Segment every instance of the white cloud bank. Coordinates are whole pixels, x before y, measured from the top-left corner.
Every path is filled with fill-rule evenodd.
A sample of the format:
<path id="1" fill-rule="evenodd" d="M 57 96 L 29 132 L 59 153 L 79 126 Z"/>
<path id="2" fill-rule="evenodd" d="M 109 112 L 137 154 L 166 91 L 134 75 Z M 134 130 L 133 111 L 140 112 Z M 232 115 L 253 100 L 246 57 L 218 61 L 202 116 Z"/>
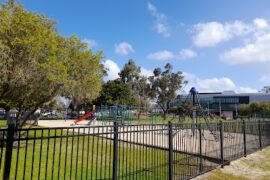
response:
<path id="1" fill-rule="evenodd" d="M 268 28 L 269 26 L 268 22 L 267 21 L 267 20 L 261 18 L 258 18 L 254 19 L 253 23 L 255 24 L 257 28 L 262 29 Z"/>
<path id="2" fill-rule="evenodd" d="M 223 42 L 227 41 L 236 36 L 239 36 L 244 35 L 250 32 L 250 27 L 246 24 L 240 21 L 234 21 L 236 22 L 229 23 L 225 23 L 223 24 L 219 22 L 213 22 L 201 23 L 194 25 L 194 29 L 196 33 L 194 37 L 193 35 L 193 43 L 198 47 L 213 47 L 222 42 Z"/>
<path id="3" fill-rule="evenodd" d="M 154 53 L 150 53 L 147 57 L 147 59 L 157 60 L 164 61 L 175 59 L 185 60 L 189 59 L 193 59 L 193 58 L 197 57 L 197 53 L 194 51 L 190 49 L 183 49 L 178 52 L 180 53 L 175 53 L 167 50 L 159 51 Z"/>
<path id="4" fill-rule="evenodd" d="M 189 91 L 191 87 L 195 87 L 197 88 L 199 92 L 217 92 L 230 91 L 234 91 L 238 93 L 253 93 L 258 92 L 257 90 L 249 87 L 244 87 L 236 85 L 231 79 L 227 77 L 215 78 L 200 79 L 195 75 L 190 73 L 184 72 L 183 74 L 185 78 L 189 83 L 188 84 L 184 89 L 186 93 L 189 92 Z"/>
<path id="5" fill-rule="evenodd" d="M 247 44 L 242 47 L 234 48 L 229 51 L 223 53 L 220 57 L 221 60 L 229 64 L 242 64 L 261 63 L 269 63 L 270 61 L 270 33 L 257 37 L 255 41 L 251 43 Z"/>
<path id="6" fill-rule="evenodd" d="M 269 25 L 267 21 L 267 20 L 260 18 L 255 18 L 252 23 L 247 23 L 237 20 L 233 22 L 227 22 L 223 23 L 214 21 L 210 22 L 202 23 L 195 24 L 193 27 L 194 35 L 192 38 L 193 40 L 193 44 L 198 47 L 213 47 L 220 43 L 228 41 L 236 37 L 239 37 L 247 35 L 254 34 L 255 35 L 260 34 L 268 30 L 269 29 Z"/>
<path id="7" fill-rule="evenodd" d="M 119 78 L 119 77 L 118 73 L 120 72 L 120 68 L 119 67 L 113 60 L 107 59 L 107 61 L 106 59 L 104 63 L 103 63 L 105 68 L 107 71 L 107 76 L 103 79 L 106 81 L 113 80 Z"/>
<path id="8" fill-rule="evenodd" d="M 167 24 L 167 18 L 165 14 L 158 12 L 157 8 L 152 4 L 149 1 L 147 4 L 147 7 L 152 16 L 155 17 L 155 21 L 156 21 L 154 26 L 154 30 L 159 34 L 163 35 L 165 38 L 166 36 L 166 38 L 171 36 L 169 29 L 169 26 Z"/>
<path id="9" fill-rule="evenodd" d="M 134 51 L 134 50 L 131 44 L 130 44 L 126 42 L 122 42 L 120 43 L 115 45 L 115 53 L 119 55 L 124 55 L 122 56 L 127 55 L 130 53 L 133 53 Z"/>

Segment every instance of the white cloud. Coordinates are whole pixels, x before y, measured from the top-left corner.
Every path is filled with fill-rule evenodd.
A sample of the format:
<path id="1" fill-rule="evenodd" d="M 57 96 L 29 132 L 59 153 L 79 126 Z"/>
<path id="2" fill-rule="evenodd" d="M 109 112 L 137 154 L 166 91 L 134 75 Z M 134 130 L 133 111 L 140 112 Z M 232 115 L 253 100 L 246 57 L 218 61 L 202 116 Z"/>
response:
<path id="1" fill-rule="evenodd" d="M 154 28 L 158 33 L 163 35 L 165 37 L 170 37 L 169 29 L 168 26 L 164 25 L 166 24 L 161 23 L 157 23 Z"/>
<path id="2" fill-rule="evenodd" d="M 197 53 L 195 51 L 188 49 L 182 49 L 179 53 L 179 58 L 182 59 L 191 59 L 197 57 Z"/>
<path id="3" fill-rule="evenodd" d="M 193 43 L 198 47 L 213 47 L 222 42 L 228 41 L 229 40 L 236 36 L 242 36 L 247 34 L 251 32 L 253 28 L 253 27 L 240 21 L 235 20 L 237 21 L 225 23 L 215 22 L 199 23 L 195 25 L 194 26 L 195 35 L 193 37 Z"/>
<path id="4" fill-rule="evenodd" d="M 268 26 L 269 26 L 267 21 L 264 19 L 260 18 L 256 18 L 256 20 L 255 18 L 253 22 L 256 26 L 256 27 L 261 29 L 268 28 Z"/>
<path id="5" fill-rule="evenodd" d="M 188 49 L 184 49 L 180 50 L 178 54 L 172 52 L 167 50 L 159 51 L 154 53 L 150 53 L 147 57 L 148 59 L 157 60 L 165 61 L 167 60 L 178 59 L 182 60 L 191 59 L 197 57 L 197 53 L 195 51 Z"/>
<path id="6" fill-rule="evenodd" d="M 153 16 L 159 16 L 159 12 L 158 14 L 156 7 L 152 4 L 149 2 L 147 4 L 148 11 L 149 10 Z"/>
<path id="7" fill-rule="evenodd" d="M 258 92 L 257 90 L 252 88 L 248 87 L 237 86 L 230 78 L 224 77 L 220 77 L 222 78 L 218 78 L 204 79 L 199 81 L 198 84 L 198 88 L 203 92 L 217 92 L 230 91 L 234 91 L 238 93 L 251 93 Z"/>
<path id="8" fill-rule="evenodd" d="M 229 64 L 242 64 L 261 63 L 269 63 L 270 61 L 270 33 L 259 36 L 259 37 L 256 38 L 255 42 L 251 43 L 248 44 L 242 47 L 235 48 L 222 54 L 220 57 L 221 60 Z"/>
<path id="9" fill-rule="evenodd" d="M 258 92 L 256 89 L 248 87 L 237 86 L 230 78 L 225 77 L 217 78 L 213 78 L 201 79 L 199 78 L 195 75 L 190 73 L 184 72 L 183 74 L 185 78 L 186 81 L 187 79 L 189 83 L 188 84 L 184 89 L 186 93 L 189 92 L 189 91 L 191 87 L 195 87 L 197 88 L 199 92 L 219 92 L 230 91 L 234 91 L 237 93 L 253 93 Z"/>
<path id="10" fill-rule="evenodd" d="M 167 18 L 165 14 L 158 12 L 157 8 L 152 4 L 149 1 L 147 4 L 147 7 L 152 16 L 155 17 L 155 21 L 156 21 L 154 26 L 154 30 L 156 30 L 156 32 L 164 36 L 165 37 L 170 37 L 171 35 L 169 30 L 169 26 L 166 24 L 168 24 L 167 22 Z"/>
<path id="11" fill-rule="evenodd" d="M 150 70 L 146 69 L 142 67 L 141 68 L 141 73 L 139 73 L 143 76 L 148 77 L 153 75 L 153 72 Z"/>
<path id="12" fill-rule="evenodd" d="M 115 45 L 115 53 L 119 55 L 128 55 L 130 53 L 134 52 L 134 50 L 131 44 L 130 44 L 126 42 L 122 42 L 120 43 Z"/>
<path id="13" fill-rule="evenodd" d="M 202 90 L 201 91 L 211 92 L 216 91 L 221 92 L 223 91 L 234 90 L 236 86 L 235 85 L 231 79 L 224 77 L 220 78 L 218 78 L 204 79 L 199 81 L 198 84 L 198 88 Z"/>
<path id="14" fill-rule="evenodd" d="M 174 53 L 171 52 L 167 50 L 162 50 L 164 51 L 161 51 L 149 54 L 147 57 L 148 59 L 157 60 L 165 61 L 166 60 L 170 60 L 174 58 L 175 57 Z"/>
<path id="15" fill-rule="evenodd" d="M 104 66 L 107 70 L 107 74 L 108 74 L 104 79 L 105 81 L 112 80 L 119 78 L 119 77 L 118 73 L 120 72 L 120 68 L 118 66 L 113 60 L 108 59 L 104 62 Z"/>
<path id="16" fill-rule="evenodd" d="M 87 43 L 89 48 L 92 48 L 97 46 L 98 44 L 95 40 L 84 38 L 86 39 L 81 40 L 85 43 Z"/>

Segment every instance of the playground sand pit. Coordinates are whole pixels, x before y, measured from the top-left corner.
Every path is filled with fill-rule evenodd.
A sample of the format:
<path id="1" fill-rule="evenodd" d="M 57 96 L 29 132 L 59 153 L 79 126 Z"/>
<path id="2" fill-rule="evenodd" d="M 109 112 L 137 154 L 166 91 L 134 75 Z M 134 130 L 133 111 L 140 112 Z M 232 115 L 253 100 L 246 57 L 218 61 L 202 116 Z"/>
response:
<path id="1" fill-rule="evenodd" d="M 80 122 L 76 125 L 74 125 L 74 121 L 75 120 L 39 120 L 38 123 L 39 126 L 48 127 L 71 127 L 75 126 L 74 127 L 78 126 L 76 127 L 83 126 L 88 126 L 88 122 L 90 121 L 87 121 L 89 120 Z M 95 121 L 91 123 L 91 126 L 98 126 L 107 125 L 111 125 L 114 123 L 107 122 L 104 124 L 103 122 L 97 121 Z"/>
<path id="2" fill-rule="evenodd" d="M 168 126 L 164 125 L 141 125 L 137 126 L 119 126 L 119 134 L 118 139 L 125 142 L 141 145 L 161 148 L 168 149 Z M 113 139 L 113 122 L 106 122 L 94 121 L 91 125 L 86 126 L 89 121 L 83 121 L 76 125 L 70 125 L 74 124 L 74 120 L 40 120 L 38 125 L 46 127 L 76 127 L 73 132 L 84 134 L 90 134 L 111 139 Z M 173 130 L 173 148 L 175 151 L 184 152 L 193 155 L 198 155 L 200 151 L 200 139 L 198 131 L 193 132 L 193 129 L 186 129 L 178 128 Z M 220 144 L 219 139 L 215 139 L 214 135 L 208 130 L 203 130 L 201 142 L 202 155 L 216 159 L 220 159 Z M 240 133 L 224 133 L 224 150 L 225 154 L 232 154 L 237 153 L 242 151 L 243 137 Z M 252 135 L 247 135 L 247 139 L 256 141 L 258 138 Z M 215 131 L 216 137 L 219 137 L 219 133 Z M 228 159 L 231 157 L 225 157 L 223 158 Z M 235 146 L 236 143 L 239 146 Z M 68 129 L 73 131 L 73 129 Z"/>

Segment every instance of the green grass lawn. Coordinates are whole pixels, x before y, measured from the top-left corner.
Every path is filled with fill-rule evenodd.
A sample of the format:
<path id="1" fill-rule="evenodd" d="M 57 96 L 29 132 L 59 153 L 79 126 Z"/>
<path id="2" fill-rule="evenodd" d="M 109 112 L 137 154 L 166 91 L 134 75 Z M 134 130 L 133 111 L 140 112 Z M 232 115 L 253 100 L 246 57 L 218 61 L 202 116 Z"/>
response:
<path id="1" fill-rule="evenodd" d="M 113 141 L 99 137 L 88 136 L 66 137 L 68 131 L 52 130 L 50 132 L 50 136 L 58 135 L 62 134 L 63 138 L 56 138 L 33 140 L 28 140 L 26 147 L 26 140 L 21 141 L 21 147 L 13 149 L 11 173 L 11 179 L 23 179 L 25 176 L 25 179 L 38 179 L 39 176 L 42 179 L 66 179 L 108 179 L 112 178 L 113 146 Z M 118 175 L 119 179 L 161 179 L 159 180 L 167 179 L 168 173 L 168 153 L 167 151 L 127 144 L 128 143 L 119 142 L 118 165 Z M 186 165 L 186 164 L 197 160 L 190 156 L 178 154 L 174 157 L 175 167 L 178 173 L 189 174 L 192 172 L 198 171 L 198 167 L 191 167 Z M 37 130 L 36 133 L 33 131 L 29 131 L 29 137 L 41 137 L 41 130 Z M 3 160 L 2 160 L 0 177 L 3 176 Z M 48 130 L 44 130 L 43 135 L 45 137 L 49 134 Z"/>
<path id="2" fill-rule="evenodd" d="M 7 121 L 5 120 L 0 120 L 0 128 L 7 127 Z"/>

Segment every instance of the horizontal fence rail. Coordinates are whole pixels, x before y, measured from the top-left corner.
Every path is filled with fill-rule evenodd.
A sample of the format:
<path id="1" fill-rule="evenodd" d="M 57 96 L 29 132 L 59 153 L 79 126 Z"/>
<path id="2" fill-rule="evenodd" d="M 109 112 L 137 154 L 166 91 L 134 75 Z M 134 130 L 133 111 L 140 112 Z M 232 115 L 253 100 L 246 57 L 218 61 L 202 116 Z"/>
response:
<path id="1" fill-rule="evenodd" d="M 189 179 L 220 166 L 222 167 L 231 161 L 247 155 L 270 145 L 270 122 L 266 121 L 234 121 L 232 122 L 224 122 L 205 124 L 174 124 L 120 125 L 116 124 L 109 126 L 79 126 L 56 128 L 45 128 L 15 129 L 11 126 L 4 129 L 0 129 L 0 177 L 3 179 L 32 179 L 36 180 L 43 179 L 47 180 L 60 179 L 104 179 L 153 179 L 168 180 L 177 179 Z"/>

